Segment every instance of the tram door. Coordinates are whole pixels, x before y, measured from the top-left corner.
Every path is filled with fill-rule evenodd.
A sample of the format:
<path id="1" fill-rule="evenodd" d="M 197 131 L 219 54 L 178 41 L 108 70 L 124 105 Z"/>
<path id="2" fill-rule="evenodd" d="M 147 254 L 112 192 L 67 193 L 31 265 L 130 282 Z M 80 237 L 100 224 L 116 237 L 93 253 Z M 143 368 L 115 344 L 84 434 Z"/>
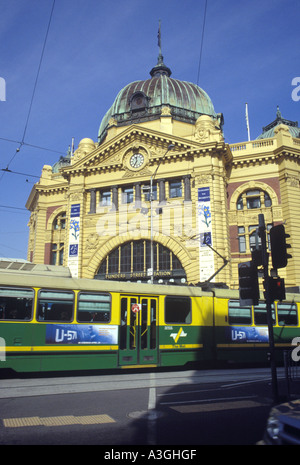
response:
<path id="1" fill-rule="evenodd" d="M 119 365 L 144 365 L 157 364 L 158 342 L 157 338 L 158 332 L 157 324 L 158 314 L 158 297 L 131 296 L 121 296 L 121 318 L 119 344 Z"/>

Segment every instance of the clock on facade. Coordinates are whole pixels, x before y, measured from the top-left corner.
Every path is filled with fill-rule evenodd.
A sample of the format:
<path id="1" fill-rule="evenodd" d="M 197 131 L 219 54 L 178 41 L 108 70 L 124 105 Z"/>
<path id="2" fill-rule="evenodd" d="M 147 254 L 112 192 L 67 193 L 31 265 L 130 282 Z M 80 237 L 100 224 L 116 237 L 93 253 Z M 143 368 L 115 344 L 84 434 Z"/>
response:
<path id="1" fill-rule="evenodd" d="M 144 156 L 142 154 L 138 153 L 137 153 L 133 155 L 132 155 L 130 159 L 130 164 L 132 168 L 138 168 L 142 166 L 144 162 Z"/>

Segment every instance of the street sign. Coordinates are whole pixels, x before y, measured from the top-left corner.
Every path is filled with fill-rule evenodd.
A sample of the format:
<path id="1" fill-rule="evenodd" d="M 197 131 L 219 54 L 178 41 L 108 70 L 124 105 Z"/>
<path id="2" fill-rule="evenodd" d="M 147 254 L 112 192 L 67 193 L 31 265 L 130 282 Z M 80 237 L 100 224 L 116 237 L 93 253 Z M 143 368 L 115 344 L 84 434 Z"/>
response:
<path id="1" fill-rule="evenodd" d="M 141 310 L 141 305 L 136 303 L 135 303 L 131 305 L 131 308 L 132 312 L 136 313 Z"/>

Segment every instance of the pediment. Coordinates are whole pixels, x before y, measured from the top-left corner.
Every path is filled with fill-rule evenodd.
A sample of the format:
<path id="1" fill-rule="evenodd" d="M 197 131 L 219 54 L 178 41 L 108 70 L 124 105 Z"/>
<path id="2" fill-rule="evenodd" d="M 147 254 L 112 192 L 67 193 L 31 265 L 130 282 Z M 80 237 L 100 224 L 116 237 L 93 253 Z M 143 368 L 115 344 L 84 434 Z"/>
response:
<path id="1" fill-rule="evenodd" d="M 124 177 L 131 176 L 135 172 L 145 175 L 151 175 L 152 171 L 150 166 L 158 161 L 165 156 L 169 158 L 183 157 L 190 153 L 201 152 L 200 144 L 196 142 L 191 142 L 179 137 L 146 129 L 136 125 L 131 125 L 120 134 L 109 141 L 95 148 L 89 153 L 80 153 L 80 143 L 78 148 L 75 152 L 70 166 L 61 169 L 64 174 L 75 172 L 103 171 L 115 169 L 124 170 Z M 134 154 L 141 154 L 144 162 L 136 168 L 130 162 Z M 175 145 L 171 150 L 167 151 L 170 144 Z"/>

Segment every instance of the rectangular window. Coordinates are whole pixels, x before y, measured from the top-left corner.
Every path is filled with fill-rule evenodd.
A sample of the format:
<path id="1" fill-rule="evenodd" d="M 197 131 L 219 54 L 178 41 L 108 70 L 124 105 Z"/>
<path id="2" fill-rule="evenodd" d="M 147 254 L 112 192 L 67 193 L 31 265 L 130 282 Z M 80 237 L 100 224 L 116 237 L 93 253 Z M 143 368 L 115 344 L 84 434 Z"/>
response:
<path id="1" fill-rule="evenodd" d="M 60 243 L 59 256 L 59 265 L 61 266 L 63 265 L 64 249 L 64 243 Z"/>
<path id="2" fill-rule="evenodd" d="M 165 299 L 165 324 L 190 324 L 192 320 L 191 307 L 191 299 L 188 297 L 179 297 L 167 296 Z"/>
<path id="3" fill-rule="evenodd" d="M 108 294 L 103 294 L 85 293 L 81 292 L 78 297 L 78 307 L 77 318 L 79 322 L 97 322 L 108 323 L 111 318 L 111 296 Z"/>
<path id="4" fill-rule="evenodd" d="M 64 251 L 64 243 L 55 244 L 55 243 L 51 245 L 51 255 L 50 264 L 53 265 L 63 265 Z"/>
<path id="5" fill-rule="evenodd" d="M 246 242 L 245 231 L 245 227 L 238 227 L 238 234 L 239 248 L 239 252 L 241 253 L 245 253 L 246 251 Z"/>
<path id="6" fill-rule="evenodd" d="M 144 200 L 146 201 L 150 201 L 151 196 L 150 187 L 151 186 L 145 185 L 142 187 L 142 191 L 144 195 Z M 157 185 L 153 185 L 152 190 L 152 200 L 157 200 Z"/>
<path id="7" fill-rule="evenodd" d="M 260 192 L 259 190 L 254 190 L 252 191 L 248 191 L 246 195 L 247 204 L 247 208 L 250 209 L 254 209 L 259 208 L 261 207 Z"/>
<path id="8" fill-rule="evenodd" d="M 111 204 L 111 192 L 110 190 L 108 191 L 101 191 L 100 196 L 100 205 L 103 206 L 110 206 Z"/>
<path id="9" fill-rule="evenodd" d="M 252 316 L 251 307 L 244 307 L 240 306 L 240 305 L 239 301 L 229 301 L 228 306 L 228 320 L 229 324 L 248 325 L 252 324 Z"/>
<path id="10" fill-rule="evenodd" d="M 267 309 L 266 304 L 265 302 L 261 302 L 256 306 L 254 308 L 254 321 L 256 325 L 266 325 L 268 324 L 267 317 Z M 273 326 L 275 323 L 275 311 L 274 304 L 272 304 L 272 318 Z"/>
<path id="11" fill-rule="evenodd" d="M 181 180 L 177 181 L 170 181 L 169 184 L 169 197 L 171 198 L 182 197 L 182 185 Z"/>
<path id="12" fill-rule="evenodd" d="M 122 200 L 124 204 L 134 203 L 133 202 L 134 195 L 133 191 L 133 187 L 126 187 L 128 188 L 124 188 L 122 194 Z"/>
<path id="13" fill-rule="evenodd" d="M 248 227 L 249 235 L 249 245 L 250 251 L 251 251 L 255 250 L 257 246 L 261 246 L 261 238 L 256 234 L 257 228 L 258 230 L 258 225 L 251 225 Z"/>
<path id="14" fill-rule="evenodd" d="M 52 244 L 51 255 L 51 263 L 49 264 L 53 265 L 56 265 L 57 257 L 57 244 Z"/>
<path id="15" fill-rule="evenodd" d="M 57 321 L 70 322 L 73 316 L 74 294 L 72 291 L 40 290 L 38 296 L 38 313 L 37 317 L 38 321 Z"/>
<path id="16" fill-rule="evenodd" d="M 34 299 L 34 290 L 28 289 L 0 288 L 0 320 L 31 320 L 32 316 L 33 303 Z"/>
<path id="17" fill-rule="evenodd" d="M 280 326 L 298 326 L 297 305 L 294 303 L 279 303 L 277 304 L 278 324 Z"/>

